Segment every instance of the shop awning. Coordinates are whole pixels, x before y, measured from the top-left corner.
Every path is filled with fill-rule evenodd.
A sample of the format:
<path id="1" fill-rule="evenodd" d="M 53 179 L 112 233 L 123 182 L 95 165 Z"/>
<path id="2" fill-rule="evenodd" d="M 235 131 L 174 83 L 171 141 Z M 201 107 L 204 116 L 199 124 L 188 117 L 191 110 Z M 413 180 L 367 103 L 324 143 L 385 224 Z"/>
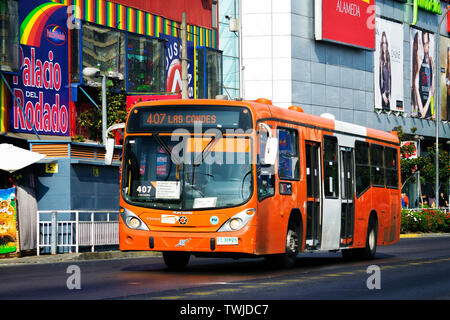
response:
<path id="1" fill-rule="evenodd" d="M 0 146 L 0 169 L 11 173 L 26 167 L 44 158 L 46 155 L 41 154 L 17 147 L 11 144 L 3 143 Z"/>

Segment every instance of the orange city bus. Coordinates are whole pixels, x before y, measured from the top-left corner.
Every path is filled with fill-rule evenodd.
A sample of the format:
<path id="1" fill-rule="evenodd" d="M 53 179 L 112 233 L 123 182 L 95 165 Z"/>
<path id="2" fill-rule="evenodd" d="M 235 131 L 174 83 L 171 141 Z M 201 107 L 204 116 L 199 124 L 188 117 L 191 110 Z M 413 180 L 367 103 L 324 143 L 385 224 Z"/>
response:
<path id="1" fill-rule="evenodd" d="M 272 105 L 271 100 L 259 99 L 255 101 L 203 100 L 172 100 L 139 103 L 131 109 L 125 127 L 121 177 L 119 237 L 121 250 L 142 250 L 161 251 L 168 268 L 183 268 L 188 264 L 190 255 L 232 257 L 263 257 L 284 267 L 292 266 L 299 252 L 341 250 L 343 257 L 374 258 L 377 246 L 393 244 L 399 240 L 401 200 L 400 189 L 399 140 L 395 132 L 390 133 L 336 120 L 329 116 L 316 116 L 304 113 L 300 107 L 281 108 Z"/>

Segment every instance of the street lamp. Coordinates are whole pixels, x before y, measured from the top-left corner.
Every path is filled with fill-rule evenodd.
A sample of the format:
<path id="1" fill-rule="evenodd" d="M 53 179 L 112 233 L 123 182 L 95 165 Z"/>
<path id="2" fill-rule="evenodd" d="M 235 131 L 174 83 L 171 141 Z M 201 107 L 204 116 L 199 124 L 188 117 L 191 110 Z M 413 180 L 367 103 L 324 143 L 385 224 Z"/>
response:
<path id="1" fill-rule="evenodd" d="M 436 177 L 435 192 L 436 204 L 436 208 L 438 207 L 439 191 L 439 127 L 441 102 L 440 99 L 440 80 L 441 82 L 440 71 L 441 67 L 440 66 L 440 34 L 441 26 L 446 17 L 450 7 L 448 5 L 439 22 L 438 27 L 436 34 L 437 36 L 437 43 L 435 51 L 436 56 L 437 68 L 437 72 L 435 72 L 436 76 L 436 89 L 437 87 L 436 94 L 437 97 L 436 102 L 435 114 L 436 128 L 435 127 L 436 134 L 436 150 L 435 157 Z"/>
<path id="2" fill-rule="evenodd" d="M 93 67 L 87 67 L 83 69 L 83 75 L 87 77 L 102 77 L 101 87 L 102 89 L 102 142 L 104 146 L 106 146 L 107 138 L 107 109 L 106 88 L 106 78 L 111 79 L 124 80 L 123 74 L 113 71 L 109 71 L 105 73 L 101 73 L 100 69 Z"/>

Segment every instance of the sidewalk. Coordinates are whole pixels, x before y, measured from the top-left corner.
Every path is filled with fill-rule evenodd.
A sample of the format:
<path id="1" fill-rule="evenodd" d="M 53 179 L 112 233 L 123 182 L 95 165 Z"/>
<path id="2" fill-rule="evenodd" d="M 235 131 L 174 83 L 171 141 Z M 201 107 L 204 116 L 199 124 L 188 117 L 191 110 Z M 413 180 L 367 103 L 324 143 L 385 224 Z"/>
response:
<path id="1" fill-rule="evenodd" d="M 0 266 L 36 264 L 46 264 L 67 262 L 76 261 L 98 260 L 119 259 L 127 259 L 147 257 L 155 257 L 162 256 L 160 252 L 146 251 L 124 252 L 117 250 L 113 251 L 93 252 L 74 253 L 56 254 L 54 255 L 48 254 L 37 256 L 38 255 L 10 258 L 4 258 L 0 259 Z"/>

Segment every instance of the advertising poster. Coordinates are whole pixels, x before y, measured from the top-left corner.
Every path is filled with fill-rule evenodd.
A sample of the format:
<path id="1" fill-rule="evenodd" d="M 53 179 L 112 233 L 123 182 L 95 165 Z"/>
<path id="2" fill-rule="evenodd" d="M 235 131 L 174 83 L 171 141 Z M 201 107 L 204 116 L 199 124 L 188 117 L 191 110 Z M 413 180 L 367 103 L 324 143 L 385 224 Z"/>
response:
<path id="1" fill-rule="evenodd" d="M 377 18 L 376 23 L 376 41 L 374 57 L 374 74 L 375 96 L 375 108 L 379 110 L 388 111 L 404 111 L 403 86 L 403 28 L 402 24 L 389 21 L 381 18 Z"/>
<path id="2" fill-rule="evenodd" d="M 166 67 L 166 92 L 170 92 L 177 93 L 181 92 L 182 82 L 182 73 L 181 50 L 181 38 L 165 35 L 160 34 L 160 37 L 167 40 L 166 47 L 165 63 Z M 188 55 L 187 53 L 188 61 L 188 98 L 194 98 L 194 46 L 192 41 L 188 41 Z"/>
<path id="3" fill-rule="evenodd" d="M 441 87 L 440 85 L 441 93 L 441 111 L 440 116 L 442 121 L 450 121 L 450 39 L 446 37 L 441 36 L 440 41 L 440 54 L 441 74 L 440 72 L 441 78 Z"/>
<path id="4" fill-rule="evenodd" d="M 34 128 L 38 134 L 44 134 L 66 136 L 70 134 L 69 101 L 68 39 L 67 18 L 67 6 L 52 2 L 39 0 L 37 1 L 22 1 L 19 10 L 20 38 L 20 69 L 19 76 L 13 77 L 13 87 L 15 99 L 10 112 L 10 130 L 14 132 L 34 133 Z M 16 101 L 19 100 L 24 112 Z"/>
<path id="5" fill-rule="evenodd" d="M 411 116 L 427 119 L 434 119 L 434 108 L 435 104 L 434 99 L 434 93 L 436 85 L 434 83 L 435 61 L 434 63 L 435 51 L 435 35 L 429 32 L 411 28 L 410 36 L 411 86 Z"/>
<path id="6" fill-rule="evenodd" d="M 372 50 L 375 49 L 375 0 L 315 0 L 315 34 L 316 40 L 324 40 Z"/>
<path id="7" fill-rule="evenodd" d="M 0 189 L 0 254 L 16 252 L 17 246 L 16 212 L 15 188 L 10 188 L 8 189 Z"/>

